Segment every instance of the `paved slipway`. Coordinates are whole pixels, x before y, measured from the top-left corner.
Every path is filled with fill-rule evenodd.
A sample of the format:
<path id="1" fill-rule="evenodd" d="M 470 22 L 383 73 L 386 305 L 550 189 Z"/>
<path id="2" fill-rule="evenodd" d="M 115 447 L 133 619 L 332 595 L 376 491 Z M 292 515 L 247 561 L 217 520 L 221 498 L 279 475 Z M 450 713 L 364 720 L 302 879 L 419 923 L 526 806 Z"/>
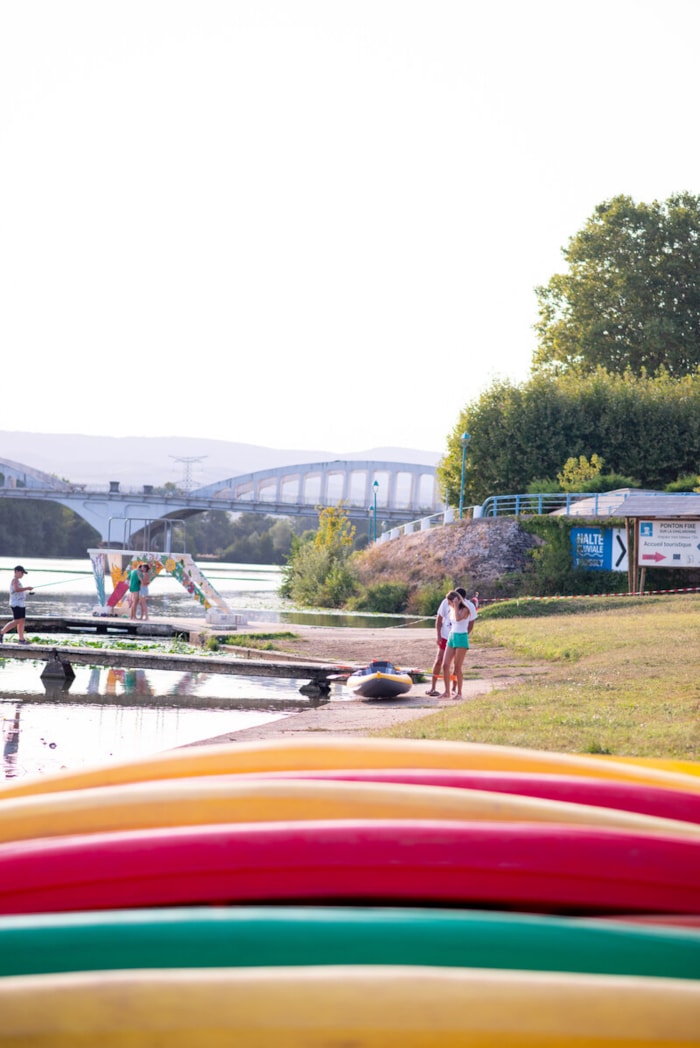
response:
<path id="1" fill-rule="evenodd" d="M 454 707 L 460 700 L 430 698 L 425 693 L 430 687 L 430 673 L 436 649 L 434 628 L 380 629 L 329 628 L 293 626 L 295 637 L 274 645 L 280 658 L 283 653 L 308 660 L 352 666 L 366 665 L 372 658 L 388 658 L 404 669 L 425 671 L 427 679 L 396 700 L 365 700 L 339 684 L 333 685 L 330 700 L 264 725 L 200 741 L 192 745 L 287 738 L 319 737 L 319 733 L 339 735 L 366 736 L 386 728 L 423 717 L 441 708 Z M 545 672 L 544 668 L 503 648 L 479 645 L 477 625 L 465 663 L 464 702 L 485 698 L 491 693 Z M 279 625 L 257 623 L 256 631 L 274 631 Z"/>

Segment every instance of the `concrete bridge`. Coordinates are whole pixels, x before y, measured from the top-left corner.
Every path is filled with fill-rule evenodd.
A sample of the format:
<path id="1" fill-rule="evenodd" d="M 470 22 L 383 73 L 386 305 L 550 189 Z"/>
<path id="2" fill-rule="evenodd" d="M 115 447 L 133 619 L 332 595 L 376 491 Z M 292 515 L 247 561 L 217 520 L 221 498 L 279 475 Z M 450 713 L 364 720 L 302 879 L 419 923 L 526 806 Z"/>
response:
<path id="1" fill-rule="evenodd" d="M 192 491 L 160 489 L 144 484 L 141 489 L 123 489 L 117 480 L 100 486 L 72 484 L 17 462 L 0 459 L 0 498 L 49 500 L 66 506 L 88 522 L 99 532 L 103 541 L 126 544 L 133 533 L 148 523 L 163 519 L 180 520 L 207 510 L 220 510 L 237 513 L 248 512 L 287 516 L 315 516 L 321 506 L 341 505 L 350 519 L 366 521 L 376 508 L 377 517 L 399 523 L 436 512 L 442 505 L 437 489 L 435 468 L 427 465 L 394 462 L 341 460 L 279 467 L 228 478 Z"/>

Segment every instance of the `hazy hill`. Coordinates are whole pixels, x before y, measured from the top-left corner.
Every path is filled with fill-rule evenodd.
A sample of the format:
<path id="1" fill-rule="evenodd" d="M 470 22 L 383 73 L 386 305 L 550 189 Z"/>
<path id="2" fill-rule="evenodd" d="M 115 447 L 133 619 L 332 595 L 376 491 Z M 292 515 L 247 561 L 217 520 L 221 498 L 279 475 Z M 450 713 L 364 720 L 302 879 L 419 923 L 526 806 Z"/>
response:
<path id="1" fill-rule="evenodd" d="M 283 465 L 339 459 L 396 461 L 435 465 L 441 457 L 439 452 L 401 448 L 373 448 L 357 452 L 317 450 L 281 450 L 254 445 L 216 440 L 173 436 L 153 438 L 143 437 L 99 437 L 76 434 L 46 434 L 0 431 L 0 456 L 66 479 L 74 483 L 101 484 L 117 479 L 126 487 L 147 484 L 158 486 L 168 482 L 181 483 L 189 472 L 192 487 L 196 487 L 232 476 Z"/>

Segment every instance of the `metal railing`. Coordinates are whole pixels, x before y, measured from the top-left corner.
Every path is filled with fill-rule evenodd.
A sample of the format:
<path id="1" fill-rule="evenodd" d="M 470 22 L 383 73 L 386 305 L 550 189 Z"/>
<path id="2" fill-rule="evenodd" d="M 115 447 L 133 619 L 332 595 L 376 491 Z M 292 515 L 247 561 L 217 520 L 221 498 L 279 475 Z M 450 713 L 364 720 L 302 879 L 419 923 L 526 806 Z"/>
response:
<path id="1" fill-rule="evenodd" d="M 464 519 L 490 518 L 506 516 L 531 515 L 541 515 L 555 513 L 571 516 L 614 516 L 627 495 L 627 491 L 600 493 L 560 493 L 503 495 L 488 497 L 482 505 L 465 507 L 463 514 Z M 456 520 L 456 511 L 448 506 L 444 511 L 397 526 L 378 536 L 377 542 L 384 542 L 411 533 L 449 524 Z"/>
<path id="2" fill-rule="evenodd" d="M 605 493 L 558 493 L 502 495 L 489 497 L 482 505 L 482 516 L 486 517 L 551 514 L 556 512 L 571 516 L 609 516 L 614 515 L 626 497 L 627 492 L 609 492 Z"/>
<path id="3" fill-rule="evenodd" d="M 441 527 L 456 521 L 455 510 L 451 507 L 446 507 L 443 511 L 402 524 L 387 530 L 377 537 L 377 542 L 380 543 L 388 541 L 417 532 L 429 530 L 436 527 Z M 468 506 L 463 509 L 463 519 L 471 519 L 481 516 L 481 506 Z"/>

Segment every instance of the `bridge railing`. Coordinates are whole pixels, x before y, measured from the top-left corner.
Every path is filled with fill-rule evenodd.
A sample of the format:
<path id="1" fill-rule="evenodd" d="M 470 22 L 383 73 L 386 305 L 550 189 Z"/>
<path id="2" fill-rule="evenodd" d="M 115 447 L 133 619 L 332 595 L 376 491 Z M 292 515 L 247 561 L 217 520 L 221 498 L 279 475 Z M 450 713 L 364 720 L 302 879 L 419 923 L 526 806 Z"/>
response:
<path id="1" fill-rule="evenodd" d="M 625 494 L 618 491 L 601 493 L 557 493 L 500 495 L 487 498 L 482 505 L 470 506 L 464 510 L 463 517 L 470 519 L 525 515 L 544 515 L 554 513 L 571 516 L 583 516 L 590 517 L 615 515 Z M 403 524 L 388 530 L 378 537 L 377 542 L 386 542 L 401 536 L 449 524 L 455 520 L 455 511 L 449 506 L 444 511 Z"/>
<path id="2" fill-rule="evenodd" d="M 622 500 L 619 491 L 605 493 L 555 493 L 500 495 L 487 498 L 482 507 L 482 516 L 486 517 L 551 514 L 556 512 L 571 516 L 609 516 L 615 513 Z"/>

